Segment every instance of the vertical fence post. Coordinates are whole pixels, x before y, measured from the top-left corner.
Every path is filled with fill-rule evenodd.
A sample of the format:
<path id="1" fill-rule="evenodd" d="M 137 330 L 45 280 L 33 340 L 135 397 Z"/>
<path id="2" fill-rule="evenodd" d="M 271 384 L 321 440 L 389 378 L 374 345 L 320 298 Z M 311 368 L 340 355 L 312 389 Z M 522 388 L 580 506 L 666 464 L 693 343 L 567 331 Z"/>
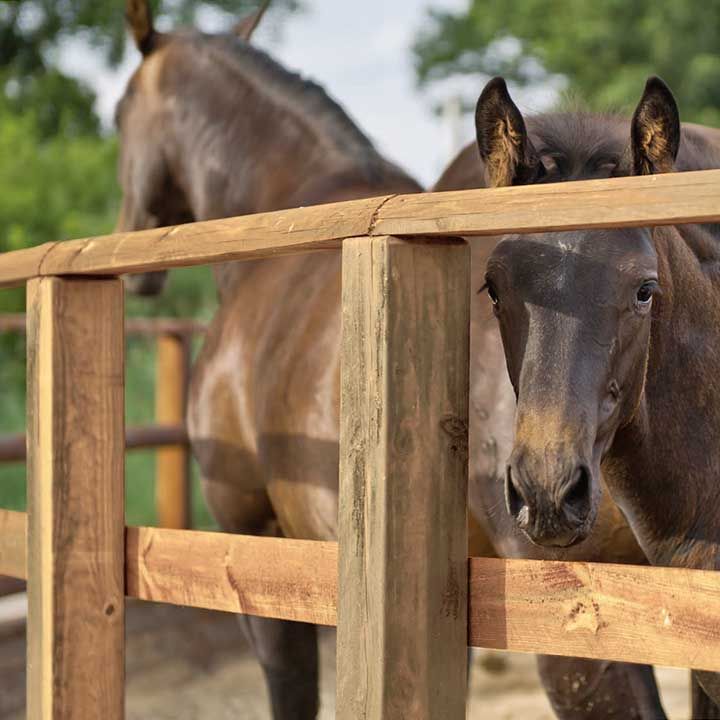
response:
<path id="1" fill-rule="evenodd" d="M 347 239 L 343 247 L 343 324 L 341 384 L 338 649 L 338 720 L 460 720 L 465 718 L 467 635 L 467 525 L 466 521 L 470 251 L 461 240 L 405 241 L 390 237 Z"/>
<path id="2" fill-rule="evenodd" d="M 28 593 L 29 597 L 27 702 L 29 720 L 62 720 L 96 718 L 119 720 L 124 717 L 124 341 L 123 286 L 118 279 L 66 279 L 46 277 L 28 282 Z"/>
<path id="3" fill-rule="evenodd" d="M 183 335 L 167 333 L 157 337 L 156 380 L 156 421 L 161 424 L 183 424 L 185 420 L 186 394 L 189 364 L 189 339 Z M 159 448 L 156 452 L 156 504 L 159 527 L 183 529 L 191 526 L 190 468 L 190 453 L 186 445 Z"/>

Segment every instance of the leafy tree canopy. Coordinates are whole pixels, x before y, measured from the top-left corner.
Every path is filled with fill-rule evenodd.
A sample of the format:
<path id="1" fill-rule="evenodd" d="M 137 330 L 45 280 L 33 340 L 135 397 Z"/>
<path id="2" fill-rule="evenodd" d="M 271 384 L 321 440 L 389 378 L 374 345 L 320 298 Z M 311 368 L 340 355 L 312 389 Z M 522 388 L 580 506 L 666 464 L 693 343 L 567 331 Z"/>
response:
<path id="1" fill-rule="evenodd" d="M 93 111 L 94 96 L 91 90 L 75 79 L 64 75 L 57 66 L 57 51 L 63 41 L 73 37 L 81 37 L 102 53 L 106 62 L 112 66 L 120 63 L 128 44 L 124 18 L 125 0 L 5 0 L 0 3 L 0 92 L 7 101 L 6 109 L 33 107 L 38 110 L 39 129 L 44 138 L 61 132 L 75 134 L 98 133 L 99 125 Z M 228 26 L 257 8 L 260 0 L 150 0 L 159 25 L 175 26 L 193 24 L 202 10 L 211 9 L 228 13 Z M 297 8 L 297 0 L 274 0 L 273 10 L 287 11 Z"/>
<path id="2" fill-rule="evenodd" d="M 520 86 L 532 86 L 557 74 L 565 77 L 568 89 L 596 109 L 629 108 L 636 102 L 649 75 L 658 74 L 669 83 L 678 100 L 683 119 L 720 126 L 720 0 L 545 0 L 470 0 L 468 10 L 458 13 L 431 11 L 429 27 L 417 38 L 414 49 L 418 80 L 427 83 L 459 73 L 500 74 Z"/>

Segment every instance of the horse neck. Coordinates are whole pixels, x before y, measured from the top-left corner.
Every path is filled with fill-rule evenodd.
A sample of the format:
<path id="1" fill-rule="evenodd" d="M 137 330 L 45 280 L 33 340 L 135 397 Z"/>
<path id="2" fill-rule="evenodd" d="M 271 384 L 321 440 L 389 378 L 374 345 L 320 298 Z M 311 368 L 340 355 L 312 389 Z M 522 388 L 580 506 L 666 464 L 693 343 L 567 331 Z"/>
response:
<path id="1" fill-rule="evenodd" d="M 197 67 L 186 59 L 182 82 L 183 91 L 173 97 L 172 127 L 170 155 L 176 159 L 174 170 L 195 219 L 202 220 L 262 212 L 335 200 L 344 196 L 383 194 L 388 178 L 401 186 L 397 191 L 419 190 L 409 178 L 380 157 L 369 142 L 329 101 L 324 105 L 319 89 L 313 87 L 304 95 L 299 88 L 291 99 L 278 87 L 267 87 L 266 78 L 250 79 L 228 60 L 218 56 L 216 51 L 208 50 L 208 60 Z M 215 266 L 216 279 L 221 290 L 240 270 L 235 263 Z"/>
<path id="2" fill-rule="evenodd" d="M 717 442 L 717 428 L 720 421 L 720 355 L 717 351 L 720 318 L 720 240 L 705 226 L 688 226 L 676 229 L 655 230 L 655 243 L 658 255 L 662 293 L 652 327 L 647 373 L 641 406 L 632 423 L 618 433 L 607 466 L 621 488 L 621 496 L 631 499 L 626 505 L 617 497 L 630 519 L 641 545 L 653 563 L 709 568 L 720 567 L 720 527 L 716 509 L 720 500 L 720 446 Z"/>

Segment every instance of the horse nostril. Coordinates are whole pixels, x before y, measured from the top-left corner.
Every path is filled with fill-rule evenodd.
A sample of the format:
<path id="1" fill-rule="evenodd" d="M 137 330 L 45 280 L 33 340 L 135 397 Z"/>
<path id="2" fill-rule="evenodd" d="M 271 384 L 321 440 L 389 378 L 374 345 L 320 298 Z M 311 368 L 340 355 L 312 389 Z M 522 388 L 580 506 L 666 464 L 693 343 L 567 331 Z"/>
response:
<path id="1" fill-rule="evenodd" d="M 585 519 L 590 510 L 591 490 L 591 480 L 590 473 L 587 467 L 583 465 L 577 468 L 573 480 L 568 485 L 562 497 L 560 502 L 575 515 L 577 519 L 581 521 Z"/>
<path id="2" fill-rule="evenodd" d="M 529 522 L 529 508 L 521 492 L 516 485 L 513 477 L 512 468 L 508 465 L 506 476 L 506 498 L 508 510 L 512 517 L 514 517 L 520 526 L 527 526 Z"/>

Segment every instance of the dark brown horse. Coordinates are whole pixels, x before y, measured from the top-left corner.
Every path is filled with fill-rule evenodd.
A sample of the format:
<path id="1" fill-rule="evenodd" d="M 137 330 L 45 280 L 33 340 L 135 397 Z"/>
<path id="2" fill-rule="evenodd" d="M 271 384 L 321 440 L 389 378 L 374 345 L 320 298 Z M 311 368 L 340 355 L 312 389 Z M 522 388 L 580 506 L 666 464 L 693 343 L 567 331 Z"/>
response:
<path id="1" fill-rule="evenodd" d="M 510 379 L 517 397 L 515 436 L 505 475 L 505 502 L 512 520 L 533 543 L 544 548 L 576 546 L 596 528 L 604 485 L 625 514 L 646 556 L 652 564 L 717 569 L 720 536 L 716 509 L 720 495 L 720 453 L 715 435 L 719 410 L 720 232 L 716 225 L 570 232 L 504 237 L 487 262 L 486 287 L 500 327 Z M 578 114 L 547 115 L 530 119 L 526 127 L 502 80 L 495 79 L 485 89 L 476 108 L 478 142 L 487 183 L 495 186 L 715 168 L 720 167 L 716 131 L 681 124 L 673 96 L 661 80 L 651 77 L 630 124 L 618 118 Z M 716 710 L 696 705 L 696 717 L 715 717 Z M 707 690 L 717 698 L 710 676 L 702 676 Z"/>
<path id="2" fill-rule="evenodd" d="M 232 36 L 209 36 L 194 32 L 163 34 L 155 32 L 146 3 L 134 0 L 128 4 L 130 24 L 144 58 L 117 110 L 122 143 L 121 178 L 124 194 L 119 230 L 129 230 L 395 192 L 415 192 L 420 188 L 399 169 L 383 160 L 337 105 L 316 86 L 286 72 L 265 55 Z M 194 451 L 200 463 L 207 502 L 223 530 L 250 533 L 280 533 L 299 538 L 332 539 L 336 538 L 338 443 L 338 386 L 340 254 L 327 253 L 216 267 L 221 304 L 193 373 L 189 418 Z M 317 709 L 317 654 L 314 628 L 310 626 L 244 617 L 244 627 L 265 670 L 276 718 L 313 718 Z M 553 660 L 550 692 L 563 718 L 607 717 L 610 707 L 622 707 L 630 718 L 637 708 L 655 707 L 652 685 L 645 672 L 617 665 Z M 492 489 L 512 438 L 513 398 L 507 382 L 498 338 L 483 359 L 483 371 L 475 374 L 473 434 L 477 433 L 475 478 L 490 478 Z M 641 556 L 630 535 L 619 526 L 617 510 L 611 505 L 582 551 L 569 551 L 574 558 L 640 561 Z M 498 547 L 506 554 L 532 554 L 534 548 L 509 526 L 497 529 L 504 515 L 493 510 L 497 503 L 473 494 L 473 508 L 482 518 L 489 507 L 490 527 Z M 580 708 L 585 699 L 572 690 L 575 671 L 608 700 L 592 713 Z M 163 274 L 153 273 L 127 279 L 134 290 L 147 293 L 160 291 Z M 475 532 L 474 554 L 489 552 L 486 536 Z M 477 359 L 483 357 L 481 330 L 475 343 Z M 494 377 L 500 379 L 498 396 L 488 393 Z M 484 265 L 482 257 L 473 259 L 476 270 Z M 639 711 L 636 717 L 657 717 Z"/>

